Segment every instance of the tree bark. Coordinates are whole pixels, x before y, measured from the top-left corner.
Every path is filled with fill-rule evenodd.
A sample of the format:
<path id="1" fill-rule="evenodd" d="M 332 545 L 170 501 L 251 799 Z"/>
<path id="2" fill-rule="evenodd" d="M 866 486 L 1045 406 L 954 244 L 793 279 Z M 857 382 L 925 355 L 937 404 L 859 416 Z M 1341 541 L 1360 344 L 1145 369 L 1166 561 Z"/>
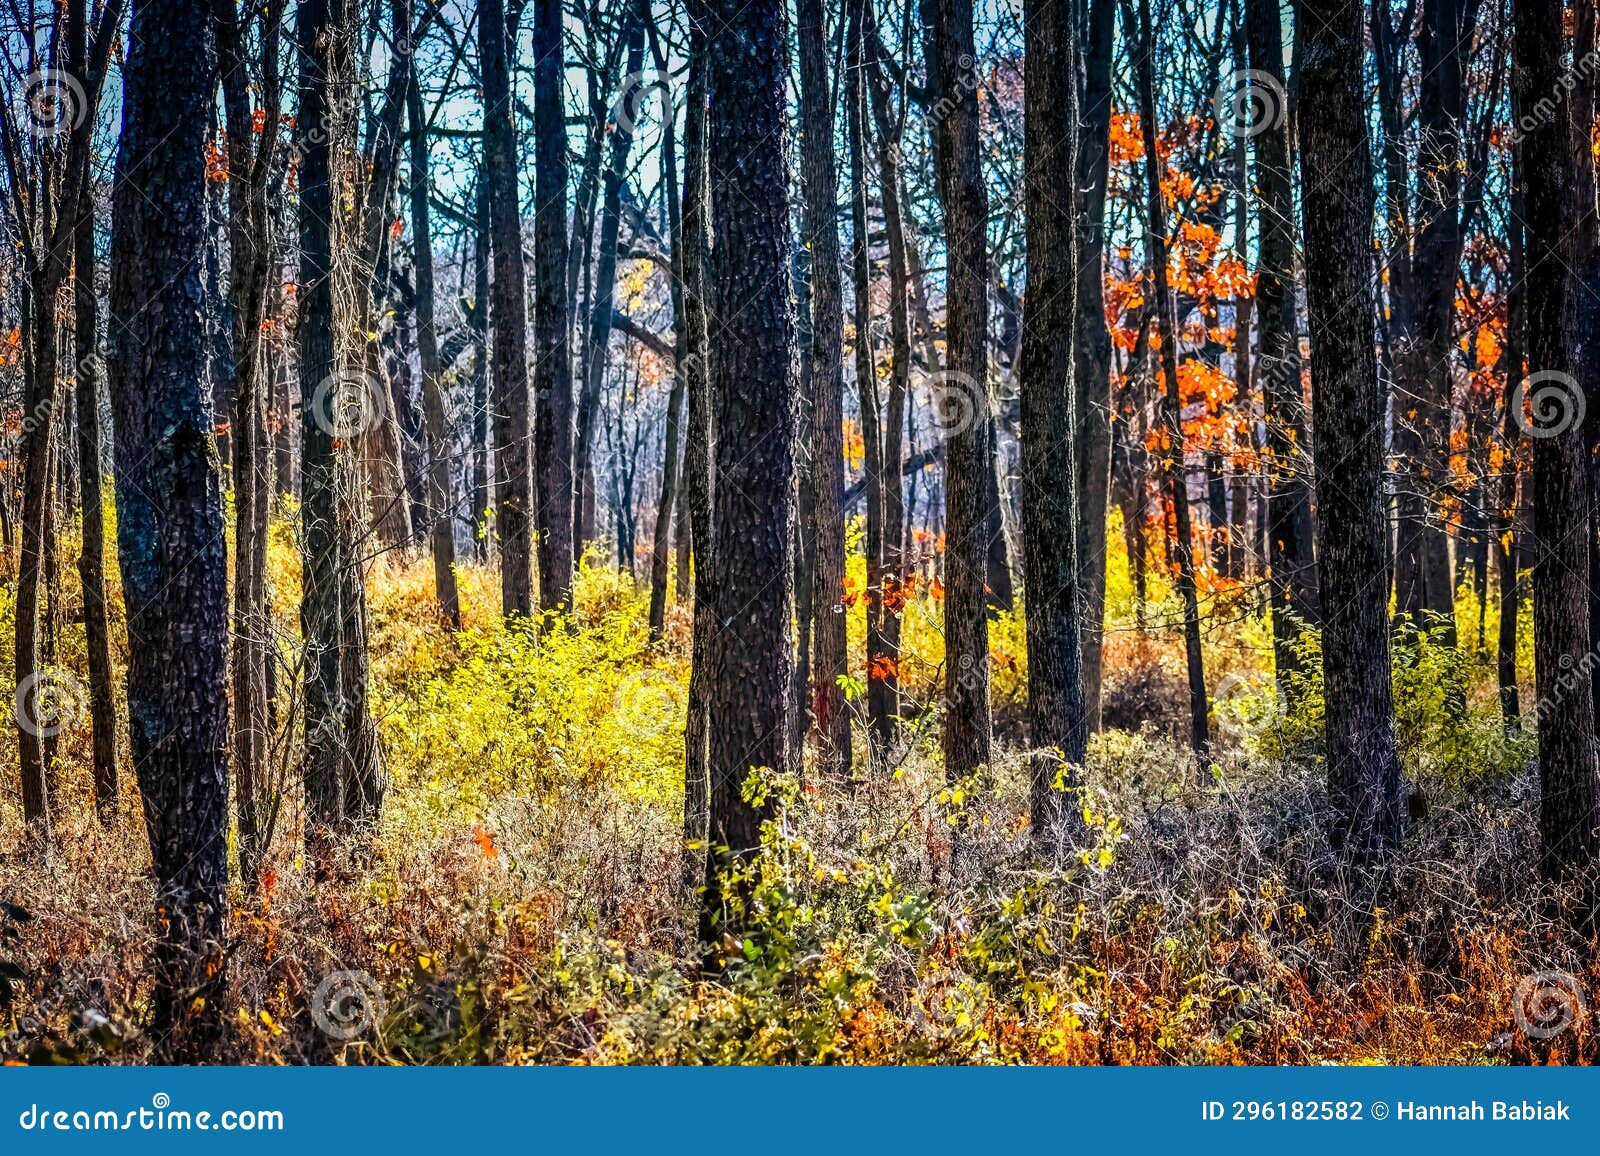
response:
<path id="1" fill-rule="evenodd" d="M 794 322 L 791 299 L 790 202 L 786 179 L 787 134 L 788 20 L 782 0 L 711 0 L 708 36 L 710 108 L 708 149 L 715 256 L 711 289 L 720 332 L 712 372 L 715 429 L 738 434 L 715 439 L 715 630 L 707 655 L 711 684 L 709 727 L 710 856 L 702 931 L 709 950 L 720 927 L 740 927 L 747 895 L 725 893 L 719 868 L 747 855 L 759 844 L 761 823 L 771 814 L 772 801 L 747 801 L 742 790 L 752 767 L 787 773 L 792 767 L 791 731 L 792 465 L 796 394 Z"/>
<path id="2" fill-rule="evenodd" d="M 1308 281 L 1313 397 L 1314 450 L 1318 482 L 1318 530 L 1327 758 L 1331 792 L 1341 812 L 1334 843 L 1355 859 L 1375 858 L 1397 848 L 1403 832 L 1400 771 L 1395 744 L 1385 583 L 1372 580 L 1385 571 L 1383 395 L 1377 372 L 1372 276 L 1372 184 L 1362 72 L 1363 12 L 1336 0 L 1303 0 L 1299 37 L 1301 91 L 1317 95 L 1299 106 L 1306 267 L 1317 272 Z"/>
<path id="3" fill-rule="evenodd" d="M 428 132 L 414 56 L 408 58 L 407 108 L 411 173 L 409 194 L 412 229 L 417 346 L 428 453 L 427 500 L 430 545 L 433 562 L 436 595 L 443 618 L 453 632 L 461 628 L 451 496 L 451 454 L 435 319 L 434 260 L 430 206 L 431 183 Z"/>
<path id="4" fill-rule="evenodd" d="M 853 762 L 850 711 L 839 681 L 849 670 L 846 642 L 843 423 L 843 309 L 834 128 L 835 105 L 826 56 L 829 43 L 822 0 L 798 0 L 797 31 L 802 119 L 802 217 L 809 269 L 810 335 L 809 380 L 803 385 L 810 412 L 810 479 L 813 524 L 815 528 L 812 607 L 813 647 L 811 709 L 821 745 L 818 764 L 827 775 L 848 776 Z"/>
<path id="5" fill-rule="evenodd" d="M 990 763 L 992 749 L 986 579 L 988 575 L 990 490 L 993 485 L 986 351 L 988 258 L 987 245 L 988 194 L 982 174 L 972 0 L 923 0 L 928 78 L 929 124 L 947 249 L 946 360 L 935 398 L 946 448 L 945 653 L 945 714 L 942 743 L 947 778 L 959 779 Z"/>
<path id="6" fill-rule="evenodd" d="M 503 0 L 477 0 L 485 124 L 485 161 L 493 268 L 490 314 L 493 348 L 491 363 L 496 501 L 495 517 L 501 554 L 502 608 L 507 617 L 532 614 L 531 474 L 528 449 L 532 434 L 526 351 L 527 309 L 515 135 L 507 52 L 507 30 Z"/>
<path id="7" fill-rule="evenodd" d="M 1573 665 L 1590 660 L 1591 644 L 1588 602 L 1590 516 L 1583 431 L 1575 418 L 1580 386 L 1574 377 L 1573 322 L 1576 311 L 1566 249 L 1576 213 L 1573 153 L 1564 116 L 1538 118 L 1521 138 L 1526 273 L 1527 353 L 1535 416 L 1527 428 L 1533 440 L 1534 562 L 1533 568 L 1535 676 L 1540 703 L 1554 706 L 1539 717 L 1541 870 L 1559 881 L 1591 867 L 1600 847 L 1600 783 L 1591 682 L 1573 674 Z M 1561 86 L 1564 11 L 1558 0 L 1515 0 L 1513 37 L 1519 107 L 1527 111 Z"/>
<path id="8" fill-rule="evenodd" d="M 1081 785 L 1088 731 L 1083 698 L 1080 641 L 1082 618 L 1078 543 L 1074 397 L 1075 233 L 1077 204 L 1071 192 L 1076 173 L 1077 109 L 1075 69 L 1076 39 L 1071 0 L 1027 0 L 1025 7 L 1024 163 L 1027 265 L 1021 354 L 1020 421 L 1028 691 L 1034 753 L 1031 768 L 1032 835 L 1036 846 L 1049 857 L 1059 857 L 1070 845 L 1081 803 L 1069 793 Z M 1058 775 L 1067 789 L 1057 789 Z"/>
<path id="9" fill-rule="evenodd" d="M 1154 38 L 1150 21 L 1149 0 L 1139 0 L 1142 53 L 1137 68 L 1146 169 L 1148 262 L 1153 272 L 1157 331 L 1161 339 L 1161 370 L 1164 387 L 1159 406 L 1166 445 L 1163 470 L 1173 515 L 1172 555 L 1176 563 L 1178 592 L 1182 602 L 1191 727 L 1191 744 L 1203 767 L 1210 750 L 1209 709 L 1203 665 L 1192 530 L 1187 486 L 1181 394 L 1177 373 L 1177 327 L 1169 275 L 1169 245 L 1164 204 L 1161 189 L 1153 74 Z"/>
<path id="10" fill-rule="evenodd" d="M 540 606 L 545 611 L 565 611 L 571 605 L 574 555 L 571 332 L 566 276 L 568 235 L 567 228 L 568 146 L 561 86 L 564 62 L 561 0 L 534 0 L 535 93 L 534 98 L 536 152 L 534 382 L 536 394 L 535 455 Z"/>
<path id="11" fill-rule="evenodd" d="M 1261 205 L 1255 309 L 1259 334 L 1258 377 L 1262 385 L 1267 493 L 1269 593 L 1272 618 L 1274 667 L 1279 679 L 1301 669 L 1296 644 L 1302 627 L 1318 625 L 1318 612 L 1311 504 L 1312 462 L 1308 459 L 1294 273 L 1296 235 L 1287 114 L 1255 136 L 1255 182 Z M 1279 95 L 1287 92 L 1283 71 L 1283 38 L 1277 0 L 1245 0 L 1250 66 L 1277 86 Z"/>
<path id="12" fill-rule="evenodd" d="M 222 1026 L 222 943 L 226 918 L 228 802 L 227 571 L 221 479 L 205 372 L 207 351 L 200 282 L 205 225 L 207 119 L 216 81 L 213 31 L 208 0 L 137 0 L 132 11 L 113 212 L 111 303 L 119 551 L 128 619 L 130 748 L 144 803 L 159 910 L 152 1034 L 164 1061 L 195 1060 L 208 1056 Z"/>

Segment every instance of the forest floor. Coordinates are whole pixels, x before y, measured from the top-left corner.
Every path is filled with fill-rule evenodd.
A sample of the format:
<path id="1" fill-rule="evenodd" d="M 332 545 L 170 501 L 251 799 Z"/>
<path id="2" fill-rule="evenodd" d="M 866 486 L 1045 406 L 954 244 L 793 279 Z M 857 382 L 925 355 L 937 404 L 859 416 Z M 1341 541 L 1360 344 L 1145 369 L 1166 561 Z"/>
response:
<path id="1" fill-rule="evenodd" d="M 997 615 L 991 632 L 1001 756 L 987 774 L 951 786 L 937 762 L 938 583 L 924 580 L 905 610 L 905 716 L 890 770 L 851 785 L 769 778 L 781 808 L 751 875 L 757 902 L 747 936 L 720 946 L 737 961 L 716 982 L 702 978 L 681 848 L 681 732 L 688 672 L 689 614 L 673 606 L 665 639 L 652 644 L 645 626 L 647 590 L 603 567 L 584 566 L 570 630 L 506 631 L 498 618 L 497 576 L 479 564 L 461 568 L 466 630 L 454 636 L 437 623 L 427 562 L 387 558 L 370 579 L 373 693 L 390 783 L 378 830 L 315 866 L 300 858 L 295 808 L 287 806 L 262 877 L 233 886 L 223 1062 L 474 1063 L 1466 1063 L 1595 1061 L 1600 952 L 1563 917 L 1571 898 L 1540 883 L 1532 738 L 1504 736 L 1472 598 L 1463 597 L 1459 652 L 1424 637 L 1399 650 L 1395 687 L 1414 822 L 1403 853 L 1379 875 L 1349 874 L 1325 841 L 1327 801 L 1318 770 L 1315 638 L 1306 637 L 1308 679 L 1288 710 L 1263 691 L 1267 634 L 1248 586 L 1213 580 L 1206 591 L 1208 671 L 1222 741 L 1202 774 L 1184 749 L 1181 641 L 1164 588 L 1136 615 L 1124 559 L 1112 558 L 1104 729 L 1092 744 L 1083 810 L 1090 839 L 1077 859 L 1047 870 L 1029 856 L 1020 708 L 1025 662 L 1020 615 Z M 121 823 L 101 828 L 89 805 L 89 731 L 81 719 L 61 733 L 58 838 L 47 860 L 25 849 L 15 789 L 0 795 L 0 1061 L 142 1062 L 154 918 L 137 792 L 125 780 Z M 275 525 L 271 574 L 284 658 L 292 665 L 298 589 L 290 522 Z M 58 598 L 58 665 L 82 672 L 81 616 L 70 586 Z M 331 1034 L 311 1009 L 330 989 L 355 991 L 364 1021 Z M 274 759 L 286 784 L 295 758 L 286 723 Z M 11 637 L 9 591 L 0 595 L 0 649 Z M 0 762 L 15 766 L 14 737 L 5 727 Z M 852 607 L 852 653 L 860 655 L 860 607 Z"/>

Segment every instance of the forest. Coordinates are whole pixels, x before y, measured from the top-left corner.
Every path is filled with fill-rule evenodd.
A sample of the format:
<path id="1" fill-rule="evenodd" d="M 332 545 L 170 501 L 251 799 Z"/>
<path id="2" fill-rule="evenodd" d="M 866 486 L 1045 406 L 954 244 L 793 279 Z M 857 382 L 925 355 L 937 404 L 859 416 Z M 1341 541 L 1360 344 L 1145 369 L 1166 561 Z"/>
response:
<path id="1" fill-rule="evenodd" d="M 15 694 L 0 746 L 0 1062 L 7 1064 L 1574 1064 L 1600 1061 L 1600 14 L 1593 0 L 7 0 L 0 24 L 0 666 Z"/>

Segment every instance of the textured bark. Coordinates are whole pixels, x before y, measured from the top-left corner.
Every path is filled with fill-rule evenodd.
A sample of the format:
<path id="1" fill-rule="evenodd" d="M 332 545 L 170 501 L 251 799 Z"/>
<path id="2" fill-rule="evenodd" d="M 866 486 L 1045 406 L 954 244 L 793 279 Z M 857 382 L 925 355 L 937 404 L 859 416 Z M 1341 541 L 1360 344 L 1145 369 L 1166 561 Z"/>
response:
<path id="1" fill-rule="evenodd" d="M 710 246 L 709 166 L 706 148 L 709 65 L 701 0 L 689 0 L 691 50 L 685 114 L 684 145 L 685 174 L 681 214 L 685 240 L 680 255 L 688 352 L 684 365 L 688 411 L 684 471 L 684 489 L 693 545 L 692 568 L 694 608 L 690 683 L 685 735 L 684 880 L 691 889 L 703 881 L 710 835 L 710 786 L 708 756 L 711 687 L 709 659 L 713 637 L 719 625 L 715 614 L 713 472 L 711 453 L 714 420 L 710 372 L 709 307 L 706 267 Z"/>
<path id="2" fill-rule="evenodd" d="M 1071 66 L 1077 47 L 1070 0 L 1027 0 L 1024 9 L 1025 60 L 1024 155 L 1027 267 L 1021 352 L 1020 417 L 1023 543 L 1029 705 L 1034 755 L 1031 770 L 1032 835 L 1037 846 L 1048 855 L 1057 856 L 1068 846 L 1081 803 L 1055 784 L 1060 775 L 1069 790 L 1081 785 L 1087 738 L 1080 651 L 1082 618 L 1077 526 L 1073 351 L 1076 275 L 1074 178 L 1077 119 L 1076 82 Z"/>
<path id="3" fill-rule="evenodd" d="M 570 605 L 573 579 L 573 481 L 571 333 L 566 276 L 568 242 L 566 212 L 568 149 L 561 88 L 563 61 L 562 0 L 534 0 L 535 91 L 534 96 L 536 152 L 534 375 L 535 395 L 535 458 L 540 606 L 547 611 L 563 611 Z"/>
<path id="4" fill-rule="evenodd" d="M 610 131 L 610 157 L 603 181 L 598 255 L 594 267 L 594 289 L 589 305 L 584 380 L 578 404 L 576 440 L 573 455 L 573 476 L 576 493 L 574 511 L 576 525 L 572 549 L 579 556 L 587 542 L 595 537 L 595 480 L 593 474 L 593 443 L 608 352 L 615 298 L 615 279 L 621 215 L 621 199 L 633 137 L 631 118 L 617 117 Z M 629 14 L 626 27 L 626 76 L 638 77 L 642 66 L 643 23 L 638 13 Z M 636 91 L 623 95 L 624 102 L 639 99 Z M 617 559 L 619 565 L 631 566 L 631 559 Z"/>
<path id="5" fill-rule="evenodd" d="M 1590 680 L 1574 676 L 1573 666 L 1589 659 L 1591 644 L 1588 603 L 1590 515 L 1583 433 L 1579 426 L 1555 432 L 1536 424 L 1533 437 L 1534 541 L 1533 589 L 1536 686 L 1541 704 L 1553 704 L 1539 719 L 1541 867 L 1547 876 L 1560 880 L 1591 867 L 1600 847 L 1600 785 L 1592 692 Z M 1575 306 L 1566 250 L 1575 214 L 1574 160 L 1564 117 L 1540 117 L 1520 139 L 1525 230 L 1527 357 L 1530 372 L 1567 375 L 1547 381 L 1546 389 L 1576 389 L 1572 328 Z M 1527 109 L 1558 88 L 1562 75 L 1562 5 L 1556 0 L 1516 0 L 1514 44 L 1520 108 Z"/>
<path id="6" fill-rule="evenodd" d="M 872 737 L 888 733 L 892 704 L 884 678 L 889 668 L 883 637 L 885 528 L 883 503 L 884 461 L 881 409 L 872 339 L 868 203 L 869 194 L 866 155 L 868 133 L 865 82 L 865 44 L 866 0 L 852 0 L 846 11 L 846 59 L 843 85 L 850 175 L 851 252 L 854 328 L 853 354 L 863 448 L 862 486 L 865 509 L 863 547 L 866 566 L 865 610 L 866 614 L 865 655 L 867 705 Z M 882 747 L 871 753 L 873 766 L 885 766 Z"/>
<path id="7" fill-rule="evenodd" d="M 413 55 L 408 59 L 407 108 L 411 172 L 409 193 L 412 230 L 417 343 L 428 457 L 426 506 L 436 594 L 441 613 L 451 630 L 461 629 L 451 494 L 451 451 L 444 398 L 440 380 L 442 371 L 436 329 L 434 291 L 434 259 L 429 199 L 431 188 L 428 131 Z"/>
<path id="8" fill-rule="evenodd" d="M 987 241 L 988 195 L 982 174 L 972 0 L 924 0 L 929 108 L 943 114 L 928 116 L 947 248 L 945 377 L 939 384 L 945 446 L 945 714 L 942 745 L 947 777 L 960 778 L 989 763 L 991 755 L 986 579 L 988 567 L 990 492 L 993 480 L 987 388 Z"/>
<path id="9" fill-rule="evenodd" d="M 660 638 L 663 632 L 671 553 L 673 517 L 682 507 L 680 470 L 683 414 L 687 396 L 686 361 L 690 354 L 683 281 L 683 246 L 685 242 L 678 182 L 675 115 L 669 95 L 663 98 L 665 129 L 661 135 L 661 157 L 664 191 L 672 251 L 671 299 L 674 319 L 674 378 L 665 425 L 662 476 L 651 553 L 651 594 L 648 619 L 652 638 Z M 665 73 L 667 64 L 657 27 L 653 19 L 647 26 L 652 57 L 658 72 Z M 682 541 L 684 525 L 679 523 L 679 536 Z"/>
<path id="10" fill-rule="evenodd" d="M 875 131 L 880 196 L 887 244 L 888 312 L 890 336 L 890 369 L 883 435 L 882 505 L 883 509 L 880 648 L 886 662 L 879 684 L 883 712 L 876 718 L 877 740 L 887 751 L 900 707 L 898 670 L 902 614 L 906 599 L 907 584 L 905 539 L 908 525 L 903 468 L 911 362 L 911 332 L 909 307 L 910 267 L 906 226 L 901 203 L 901 166 L 899 114 L 890 108 L 890 93 L 876 24 L 869 2 L 867 10 L 869 93 Z"/>
<path id="11" fill-rule="evenodd" d="M 98 351 L 99 312 L 96 285 L 94 193 L 90 182 L 84 179 L 71 212 L 74 280 L 74 334 L 76 435 L 82 539 L 78 567 L 82 592 L 89 686 L 89 707 L 92 730 L 92 771 L 97 815 L 103 823 L 116 823 L 118 810 L 117 720 L 112 678 L 104 566 L 103 449 L 100 401 L 104 362 Z M 96 83 L 89 67 L 90 44 L 85 0 L 70 0 L 66 15 L 69 68 L 87 94 Z"/>
<path id="12" fill-rule="evenodd" d="M 1521 435 L 1515 390 L 1525 373 L 1524 355 L 1526 326 L 1526 266 L 1524 249 L 1523 204 L 1520 145 L 1515 145 L 1511 170 L 1511 210 L 1508 215 L 1507 258 L 1508 278 L 1506 336 L 1501 365 L 1505 380 L 1502 403 L 1501 441 L 1505 451 L 1504 472 L 1498 480 L 1496 517 L 1495 521 L 1497 590 L 1500 617 L 1496 645 L 1496 671 L 1502 717 L 1508 727 L 1516 725 L 1521 715 L 1517 677 L 1517 633 L 1522 591 L 1519 580 L 1517 538 L 1518 463 Z"/>
<path id="13" fill-rule="evenodd" d="M 812 607 L 813 646 L 811 708 L 821 745 L 820 764 L 826 774 L 849 775 L 853 758 L 849 708 L 838 680 L 849 671 L 846 645 L 843 427 L 843 309 L 834 131 L 835 106 L 826 57 L 829 42 L 822 0 L 798 0 L 797 23 L 802 124 L 802 240 L 809 264 L 810 330 L 809 378 L 802 389 L 809 406 L 810 484 L 815 532 Z"/>
<path id="14" fill-rule="evenodd" d="M 1323 640 L 1327 758 L 1331 792 L 1342 813 L 1335 843 L 1357 859 L 1380 856 L 1399 845 L 1404 819 L 1394 728 L 1385 583 L 1372 580 L 1386 565 L 1383 483 L 1383 395 L 1377 372 L 1372 277 L 1372 184 L 1362 70 L 1363 12 L 1336 0 L 1305 0 L 1299 25 L 1302 91 L 1318 95 L 1299 106 L 1306 267 L 1317 272 L 1308 281 L 1313 397 L 1314 453 L 1318 468 L 1318 541 Z"/>
<path id="15" fill-rule="evenodd" d="M 502 606 L 505 616 L 532 614 L 531 474 L 528 449 L 532 434 L 526 351 L 527 306 L 516 154 L 507 53 L 505 13 L 502 0 L 478 0 L 478 33 L 480 40 L 485 129 L 485 162 L 493 268 L 490 313 L 493 347 L 491 362 L 496 504 L 495 517 L 501 554 Z"/>
<path id="16" fill-rule="evenodd" d="M 282 1 L 269 4 L 261 29 L 263 130 L 256 134 L 248 91 L 249 69 L 241 48 L 245 30 L 232 0 L 217 0 L 215 7 L 223 102 L 227 125 L 229 278 L 228 289 L 232 326 L 234 425 L 230 441 L 235 499 L 233 642 L 230 671 L 233 700 L 235 797 L 241 875 L 249 886 L 256 881 L 276 810 L 266 788 L 270 737 L 267 687 L 270 627 L 267 597 L 267 531 L 270 503 L 265 414 L 266 382 L 262 330 L 269 281 L 278 268 L 267 198 L 280 117 L 281 77 L 278 64 Z"/>
<path id="17" fill-rule="evenodd" d="M 1274 666 L 1279 678 L 1301 669 L 1295 645 L 1302 626 L 1314 626 L 1319 622 L 1311 508 L 1312 464 L 1308 457 L 1294 275 L 1296 236 L 1287 115 L 1279 125 L 1269 125 L 1255 137 L 1255 184 L 1261 201 L 1259 254 L 1255 302 L 1260 354 L 1257 374 L 1262 386 L 1264 424 L 1269 590 L 1273 632 Z M 1277 0 L 1245 0 L 1250 68 L 1266 74 L 1284 90 L 1282 30 Z"/>
<path id="18" fill-rule="evenodd" d="M 751 769 L 792 770 L 791 728 L 792 466 L 796 387 L 794 323 L 791 299 L 790 201 L 786 181 L 787 130 L 788 20 L 782 0 L 714 0 L 709 6 L 710 113 L 707 146 L 714 241 L 712 300 L 719 338 L 711 371 L 715 430 L 738 432 L 715 439 L 714 608 L 719 624 L 706 654 L 711 686 L 709 725 L 710 839 L 712 849 L 702 925 L 707 943 L 719 927 L 741 925 L 743 895 L 724 895 L 718 865 L 755 849 L 771 804 L 746 802 L 742 789 Z"/>
<path id="19" fill-rule="evenodd" d="M 1112 348 L 1104 310 L 1105 211 L 1109 162 L 1109 141 L 1115 0 L 1088 0 L 1086 37 L 1080 52 L 1082 81 L 1076 164 L 1078 198 L 1073 393 L 1078 492 L 1078 550 L 1084 622 L 1081 644 L 1085 713 L 1090 731 L 1099 729 L 1102 674 L 1106 569 L 1106 526 L 1110 484 L 1111 436 L 1109 389 Z"/>
<path id="20" fill-rule="evenodd" d="M 315 851 L 334 832 L 374 815 L 381 790 L 374 725 L 367 711 L 364 581 L 356 545 L 363 530 L 356 471 L 348 438 L 336 437 L 340 423 L 329 419 L 340 368 L 334 337 L 334 146 L 349 141 L 352 9 L 349 0 L 311 0 L 298 8 L 296 37 L 300 53 L 299 168 L 299 326 L 303 575 L 301 618 L 305 647 L 305 783 L 308 843 Z"/>
<path id="21" fill-rule="evenodd" d="M 204 241 L 208 112 L 216 83 L 213 33 L 208 0 L 138 0 L 132 10 L 114 201 L 110 297 L 119 551 L 129 634 L 128 692 L 130 749 L 144 804 L 159 911 L 151 1032 L 167 1062 L 207 1057 L 221 1027 L 222 945 L 226 917 L 228 803 L 227 570 L 221 479 L 205 372 L 207 352 L 200 279 Z"/>
<path id="22" fill-rule="evenodd" d="M 1170 549 L 1176 564 L 1176 581 L 1183 608 L 1192 744 L 1203 765 L 1209 753 L 1209 703 L 1205 686 L 1196 583 L 1193 539 L 1184 462 L 1185 448 L 1177 367 L 1177 327 L 1169 275 L 1169 247 L 1164 203 L 1160 187 L 1153 72 L 1154 40 L 1150 21 L 1149 0 L 1138 0 L 1142 50 L 1137 70 L 1146 167 L 1148 262 L 1154 272 L 1156 324 L 1161 340 L 1161 370 L 1164 386 L 1159 405 L 1166 447 L 1163 470 L 1174 526 Z"/>

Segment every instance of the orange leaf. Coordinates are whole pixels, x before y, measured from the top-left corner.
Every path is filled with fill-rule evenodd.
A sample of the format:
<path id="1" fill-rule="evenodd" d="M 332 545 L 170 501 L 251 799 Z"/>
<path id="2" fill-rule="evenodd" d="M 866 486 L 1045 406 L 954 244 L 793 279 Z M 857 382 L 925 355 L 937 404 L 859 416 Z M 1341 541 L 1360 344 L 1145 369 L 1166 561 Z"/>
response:
<path id="1" fill-rule="evenodd" d="M 491 832 L 482 828 L 477 828 L 474 835 L 474 840 L 483 856 L 490 859 L 497 857 L 498 850 Z"/>

